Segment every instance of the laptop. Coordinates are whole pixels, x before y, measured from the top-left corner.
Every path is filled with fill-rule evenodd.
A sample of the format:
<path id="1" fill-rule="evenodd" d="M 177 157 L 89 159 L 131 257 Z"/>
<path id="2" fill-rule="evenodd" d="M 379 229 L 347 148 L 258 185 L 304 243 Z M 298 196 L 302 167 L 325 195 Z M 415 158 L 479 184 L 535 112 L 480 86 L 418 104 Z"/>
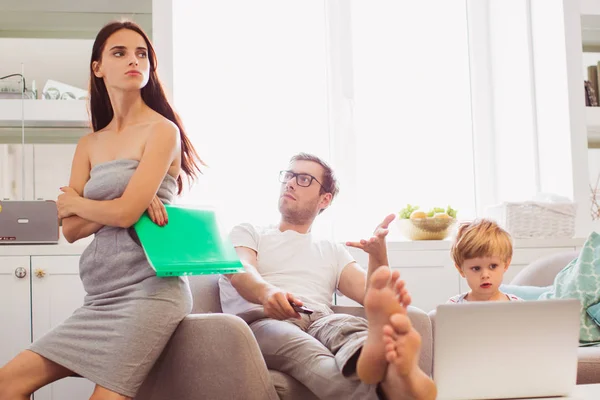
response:
<path id="1" fill-rule="evenodd" d="M 46 201 L 39 200 L 35 201 L 0 201 L 0 245 L 7 244 L 56 244 L 59 240 L 59 223 L 57 207 L 55 201 Z"/>
<path id="2" fill-rule="evenodd" d="M 528 398 L 569 395 L 576 384 L 579 336 L 580 302 L 573 299 L 521 302 L 479 302 L 441 305 L 437 307 L 434 336 L 434 360 L 433 377 L 438 389 L 438 400 L 468 400 Z"/>

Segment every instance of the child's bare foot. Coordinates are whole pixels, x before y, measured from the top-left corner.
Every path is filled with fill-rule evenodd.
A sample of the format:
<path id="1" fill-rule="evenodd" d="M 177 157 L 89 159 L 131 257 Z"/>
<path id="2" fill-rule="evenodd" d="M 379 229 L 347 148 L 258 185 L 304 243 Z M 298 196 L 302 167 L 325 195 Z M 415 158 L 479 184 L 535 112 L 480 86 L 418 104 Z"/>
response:
<path id="1" fill-rule="evenodd" d="M 399 271 L 391 272 L 389 267 L 381 266 L 371 276 L 364 301 L 364 305 L 369 325 L 368 337 L 363 347 L 357 362 L 357 373 L 362 382 L 369 384 L 375 384 L 381 382 L 384 378 L 388 365 L 385 354 L 385 344 L 383 340 L 383 328 L 389 321 L 390 317 L 394 314 L 406 315 L 406 307 L 410 302 L 410 298 L 404 288 L 404 282 L 399 280 Z"/>
<path id="2" fill-rule="evenodd" d="M 388 324 L 383 329 L 386 357 L 389 365 L 385 379 L 381 384 L 381 388 L 389 399 L 403 399 L 408 398 L 420 400 L 435 400 L 437 392 L 434 382 L 418 366 L 421 346 L 421 336 L 412 326 L 410 320 L 406 314 L 399 313 L 391 316 Z"/>

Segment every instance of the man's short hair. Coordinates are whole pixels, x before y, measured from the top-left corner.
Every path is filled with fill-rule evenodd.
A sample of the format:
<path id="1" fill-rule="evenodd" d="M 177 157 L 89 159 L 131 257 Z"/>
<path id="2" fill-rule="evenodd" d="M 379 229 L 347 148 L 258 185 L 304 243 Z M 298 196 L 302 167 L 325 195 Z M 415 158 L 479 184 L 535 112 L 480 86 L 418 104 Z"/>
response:
<path id="1" fill-rule="evenodd" d="M 339 190 L 339 185 L 332 168 L 331 168 L 329 164 L 317 156 L 307 153 L 300 153 L 293 156 L 290 160 L 290 164 L 297 161 L 309 161 L 314 162 L 320 165 L 323 169 L 323 178 L 321 184 L 320 194 L 331 193 L 332 199 L 338 194 Z"/>
<path id="2" fill-rule="evenodd" d="M 494 221 L 487 219 L 478 219 L 468 223 L 464 223 L 459 227 L 458 232 L 451 251 L 453 259 L 456 265 L 461 267 L 466 260 L 483 257 L 498 257 L 504 262 L 508 262 L 512 257 L 513 252 L 512 239 L 509 233 L 503 229 Z"/>

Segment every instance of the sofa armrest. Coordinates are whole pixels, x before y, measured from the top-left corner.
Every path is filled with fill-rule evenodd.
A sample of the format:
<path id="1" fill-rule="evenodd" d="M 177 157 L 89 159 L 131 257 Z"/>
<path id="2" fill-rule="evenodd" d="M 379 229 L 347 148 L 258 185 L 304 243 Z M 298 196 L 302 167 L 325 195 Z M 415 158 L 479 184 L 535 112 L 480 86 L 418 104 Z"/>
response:
<path id="1" fill-rule="evenodd" d="M 428 315 L 422 310 L 413 306 L 408 306 L 408 315 L 414 327 L 419 333 L 422 339 L 420 359 L 419 362 L 420 367 L 427 375 L 431 376 L 433 371 L 433 334 L 431 322 Z"/>
<path id="2" fill-rule="evenodd" d="M 514 277 L 510 283 L 512 285 L 545 287 L 553 284 L 557 274 L 573 260 L 579 256 L 579 252 L 573 251 L 567 251 L 546 256 L 536 260 L 523 269 Z"/>
<path id="3" fill-rule="evenodd" d="M 267 399 L 278 400 L 277 395 L 258 345 L 251 331 L 245 322 L 236 316 L 217 313 L 215 314 L 191 314 L 182 321 L 174 333 L 166 347 L 137 394 L 136 399 L 157 400 L 236 399 L 252 400 Z"/>
<path id="4" fill-rule="evenodd" d="M 414 327 L 419 333 L 422 339 L 421 353 L 419 363 L 421 368 L 426 374 L 431 376 L 433 365 L 433 336 L 432 325 L 428 315 L 425 312 L 418 308 L 413 306 L 408 306 L 408 315 Z M 349 306 L 333 306 L 332 309 L 335 313 L 341 313 L 348 314 L 364 318 L 366 318 L 365 312 L 363 307 Z"/>

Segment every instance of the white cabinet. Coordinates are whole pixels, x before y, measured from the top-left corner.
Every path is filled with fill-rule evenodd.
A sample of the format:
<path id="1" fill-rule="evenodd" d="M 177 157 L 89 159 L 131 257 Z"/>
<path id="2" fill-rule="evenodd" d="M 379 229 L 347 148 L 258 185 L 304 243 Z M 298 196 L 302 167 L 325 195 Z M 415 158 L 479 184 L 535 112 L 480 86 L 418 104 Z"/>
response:
<path id="1" fill-rule="evenodd" d="M 55 256 L 0 256 L 0 366 L 4 365 L 20 352 L 28 348 L 32 340 L 37 340 L 70 316 L 74 310 L 82 305 L 85 294 L 79 275 L 79 255 L 67 256 L 57 255 Z M 56 382 L 41 389 L 34 393 L 34 400 L 88 399 L 93 391 L 95 385 L 87 379 L 70 377 Z M 0 252 L 4 249 L 0 246 Z"/>
<path id="2" fill-rule="evenodd" d="M 5 256 L 0 258 L 0 366 L 6 363 L 29 345 L 31 338 L 30 299 L 30 258 L 23 256 Z M 15 270 L 19 273 L 20 278 L 15 274 Z"/>
<path id="3" fill-rule="evenodd" d="M 79 256 L 31 256 L 31 280 L 33 341 L 38 339 L 65 320 L 79 307 L 83 304 L 85 293 L 79 275 Z M 94 384 L 86 379 L 69 377 L 56 382 L 37 391 L 34 396 L 36 400 L 85 399 L 89 398 L 94 388 Z"/>
<path id="4" fill-rule="evenodd" d="M 412 300 L 412 305 L 427 312 L 433 309 L 439 304 L 446 302 L 449 298 L 459 293 L 459 276 L 450 257 L 449 246 L 448 242 L 442 242 L 441 246 L 449 249 L 439 248 L 440 243 L 428 242 L 424 246 L 435 247 L 430 250 L 426 249 L 420 250 L 407 250 L 397 247 L 410 247 L 411 243 L 407 241 L 400 246 L 396 243 L 389 243 L 388 248 L 388 255 L 391 268 L 400 272 L 400 278 L 405 281 Z M 363 252 L 356 249 L 349 249 L 357 262 L 366 269 L 368 265 L 368 256 Z M 335 304 L 342 305 L 358 305 L 346 297 L 338 296 Z M 424 245 L 417 242 L 416 246 Z"/>
<path id="5" fill-rule="evenodd" d="M 412 300 L 411 305 L 427 312 L 435 308 L 436 306 L 445 302 L 451 297 L 459 293 L 459 275 L 454 268 L 449 268 L 444 263 L 444 259 L 439 259 L 439 265 L 404 267 L 391 267 L 400 272 L 400 278 L 405 281 Z M 360 306 L 359 304 L 344 296 L 336 295 L 335 304 L 343 306 Z"/>
<path id="6" fill-rule="evenodd" d="M 414 251 L 393 251 L 389 252 L 390 267 L 400 271 L 400 276 L 405 282 L 411 296 L 413 305 L 425 311 L 433 309 L 439 304 L 446 302 L 449 298 L 459 293 L 458 283 L 459 275 L 455 269 L 448 250 Z"/>

